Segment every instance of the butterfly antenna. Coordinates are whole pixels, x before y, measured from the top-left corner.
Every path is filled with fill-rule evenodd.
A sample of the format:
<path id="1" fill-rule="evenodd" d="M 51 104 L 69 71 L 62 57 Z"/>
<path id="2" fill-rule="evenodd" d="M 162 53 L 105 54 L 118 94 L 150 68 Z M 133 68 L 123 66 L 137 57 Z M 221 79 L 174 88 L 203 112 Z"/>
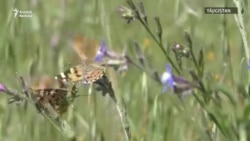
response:
<path id="1" fill-rule="evenodd" d="M 86 96 L 91 96 L 88 94 L 79 94 L 74 97 Z"/>

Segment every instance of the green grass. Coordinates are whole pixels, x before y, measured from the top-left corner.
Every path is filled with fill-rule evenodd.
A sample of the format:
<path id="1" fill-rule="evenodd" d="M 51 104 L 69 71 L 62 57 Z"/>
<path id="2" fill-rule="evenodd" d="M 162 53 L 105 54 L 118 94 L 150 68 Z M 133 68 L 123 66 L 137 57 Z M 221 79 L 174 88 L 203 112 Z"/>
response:
<path id="1" fill-rule="evenodd" d="M 121 75 L 113 71 L 108 71 L 108 75 L 113 85 L 116 95 L 124 98 L 126 105 L 129 123 L 133 141 L 209 141 L 238 140 L 245 141 L 250 139 L 245 139 L 249 126 L 249 93 L 244 97 L 239 91 L 249 87 L 246 66 L 246 57 L 244 63 L 240 62 L 245 56 L 242 43 L 241 35 L 232 14 L 224 15 L 218 14 L 214 15 L 204 14 L 204 7 L 214 6 L 223 7 L 225 2 L 227 6 L 234 6 L 234 2 L 229 0 L 219 1 L 209 1 L 189 0 L 185 3 L 160 0 L 159 1 L 143 0 L 145 9 L 151 29 L 156 32 L 156 28 L 153 18 L 157 15 L 161 21 L 163 32 L 163 45 L 172 45 L 176 42 L 187 45 L 184 36 L 185 31 L 191 33 L 196 58 L 201 47 L 204 49 L 205 70 L 202 80 L 209 92 L 210 102 L 205 102 L 203 93 L 197 90 L 192 91 L 196 96 L 190 95 L 185 98 L 183 103 L 169 90 L 166 95 L 161 94 L 162 87 L 140 70 L 131 65 L 125 75 Z M 151 37 L 137 20 L 127 25 L 116 10 L 119 5 L 126 5 L 126 0 L 94 0 L 63 0 L 59 1 L 49 0 L 38 1 L 34 0 L 26 1 L 9 0 L 0 2 L 0 82 L 11 88 L 21 91 L 18 81 L 18 76 L 23 76 L 28 83 L 37 76 L 46 74 L 50 76 L 54 76 L 63 70 L 77 64 L 77 62 L 67 62 L 76 55 L 68 43 L 74 34 L 81 34 L 98 42 L 104 38 L 108 48 L 122 52 L 126 46 L 128 55 L 134 57 L 133 51 L 135 47 L 128 43 L 136 40 L 141 47 L 151 67 L 159 72 L 163 72 L 165 64 L 168 63 L 160 49 Z M 41 141 L 45 140 L 54 141 L 68 141 L 72 140 L 79 141 L 109 141 L 126 140 L 118 113 L 110 97 L 102 95 L 94 91 L 92 96 L 78 97 L 65 118 L 75 134 L 74 139 L 69 138 L 38 113 L 34 107 L 30 106 L 8 104 L 8 96 L 2 93 L 0 97 L 0 141 Z M 196 69 L 191 61 L 184 60 L 181 76 L 192 81 L 188 71 Z M 15 18 L 12 9 L 32 10 L 32 18 Z M 249 14 L 249 3 L 245 2 L 245 10 L 244 14 L 246 33 L 250 33 Z M 59 40 L 55 50 L 51 47 L 50 40 L 54 34 L 59 34 Z M 217 133 L 215 139 L 210 139 L 211 127 L 216 124 Z M 87 94 L 89 87 L 83 85 L 80 89 L 80 94 Z M 219 74 L 219 81 L 209 80 L 209 75 L 213 75 Z M 192 8 L 198 16 L 188 14 L 186 6 Z M 145 47 L 144 40 L 150 40 L 149 46 Z M 173 53 L 169 52 L 172 59 L 176 62 Z M 213 54 L 212 59 L 208 59 L 209 52 Z M 237 88 L 240 84 L 244 88 Z M 228 65 L 223 67 L 224 62 Z M 222 25 L 225 19 L 226 24 Z M 198 101 L 197 96 L 202 101 Z"/>

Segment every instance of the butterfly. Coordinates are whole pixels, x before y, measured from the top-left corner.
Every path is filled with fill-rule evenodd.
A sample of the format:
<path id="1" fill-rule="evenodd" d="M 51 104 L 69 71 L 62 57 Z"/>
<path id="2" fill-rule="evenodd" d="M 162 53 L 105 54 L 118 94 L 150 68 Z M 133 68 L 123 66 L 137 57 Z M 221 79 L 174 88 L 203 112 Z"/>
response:
<path id="1" fill-rule="evenodd" d="M 60 80 L 64 82 L 69 82 L 69 81 L 73 82 L 77 82 L 82 81 L 82 83 L 86 84 L 90 84 L 95 82 L 103 77 L 105 73 L 106 67 L 103 66 L 99 63 L 86 63 L 85 61 L 85 63 L 75 66 L 61 73 L 55 77 L 56 80 Z"/>
<path id="2" fill-rule="evenodd" d="M 75 86 L 73 86 L 71 91 L 70 91 L 63 89 L 46 88 L 44 89 L 32 89 L 32 94 L 31 96 L 33 100 L 38 111 L 43 113 L 50 117 L 54 117 L 53 114 L 55 115 L 55 111 L 59 116 L 62 116 L 67 110 L 70 104 L 74 99 L 77 95 L 78 90 L 77 89 Z"/>
<path id="3" fill-rule="evenodd" d="M 98 42 L 97 42 L 93 39 L 88 38 L 80 35 L 76 35 L 71 42 L 71 46 L 77 55 L 78 57 L 78 59 L 82 60 L 91 61 L 93 60 L 98 50 L 99 46 Z"/>

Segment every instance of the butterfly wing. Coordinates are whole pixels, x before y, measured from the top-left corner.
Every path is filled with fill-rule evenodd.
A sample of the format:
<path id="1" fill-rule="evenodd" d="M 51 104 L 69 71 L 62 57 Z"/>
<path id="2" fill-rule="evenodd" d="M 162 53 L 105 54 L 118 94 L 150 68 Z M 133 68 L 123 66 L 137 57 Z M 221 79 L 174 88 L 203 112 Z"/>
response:
<path id="1" fill-rule="evenodd" d="M 85 84 L 89 84 L 94 82 L 98 80 L 104 75 L 105 71 L 105 67 L 102 66 L 96 63 L 86 64 L 87 63 L 79 65 L 78 65 L 67 70 L 63 72 L 59 75 L 58 75 L 54 78 L 57 79 L 64 81 L 62 82 L 69 82 L 69 81 L 73 82 L 77 82 L 81 81 Z"/>
<path id="2" fill-rule="evenodd" d="M 55 77 L 55 79 L 60 80 L 64 82 L 70 82 L 68 81 L 74 82 L 81 81 L 83 78 L 83 65 L 81 64 L 82 65 L 78 65 L 71 68 L 61 73 Z"/>
<path id="3" fill-rule="evenodd" d="M 33 98 L 35 102 L 37 108 L 40 112 L 43 111 L 49 116 L 52 115 L 46 107 L 48 104 L 60 115 L 61 115 L 66 112 L 69 105 L 69 101 L 68 103 L 67 98 L 68 91 L 63 89 L 36 89 L 38 90 L 33 90 Z"/>
<path id="4" fill-rule="evenodd" d="M 72 43 L 72 48 L 73 48 L 75 52 L 81 60 L 83 60 L 92 61 L 94 58 L 96 54 L 99 47 L 99 45 L 95 40 L 88 38 L 84 36 L 78 35 L 76 35 L 73 40 Z"/>
<path id="5" fill-rule="evenodd" d="M 102 66 L 98 64 L 92 63 L 94 64 L 90 64 L 83 68 L 83 81 L 81 81 L 85 84 L 89 84 L 94 82 L 98 80 L 104 75 L 105 71 L 105 67 Z"/>

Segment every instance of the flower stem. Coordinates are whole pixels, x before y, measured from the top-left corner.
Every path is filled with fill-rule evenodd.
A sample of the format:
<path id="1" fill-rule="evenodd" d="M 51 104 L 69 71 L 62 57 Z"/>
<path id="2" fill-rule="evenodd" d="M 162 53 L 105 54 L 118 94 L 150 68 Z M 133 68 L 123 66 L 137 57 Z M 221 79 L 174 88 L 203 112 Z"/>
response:
<path id="1" fill-rule="evenodd" d="M 233 1 L 235 4 L 238 10 L 238 14 L 235 14 L 235 20 L 241 34 L 242 39 L 243 43 L 244 53 L 245 51 L 245 57 L 247 58 L 247 62 L 249 61 L 250 57 L 248 44 L 247 40 L 247 36 L 244 24 L 242 12 L 241 13 L 242 8 L 241 1 L 239 0 L 233 0 Z M 248 83 L 250 83 L 250 71 L 248 71 Z"/>

